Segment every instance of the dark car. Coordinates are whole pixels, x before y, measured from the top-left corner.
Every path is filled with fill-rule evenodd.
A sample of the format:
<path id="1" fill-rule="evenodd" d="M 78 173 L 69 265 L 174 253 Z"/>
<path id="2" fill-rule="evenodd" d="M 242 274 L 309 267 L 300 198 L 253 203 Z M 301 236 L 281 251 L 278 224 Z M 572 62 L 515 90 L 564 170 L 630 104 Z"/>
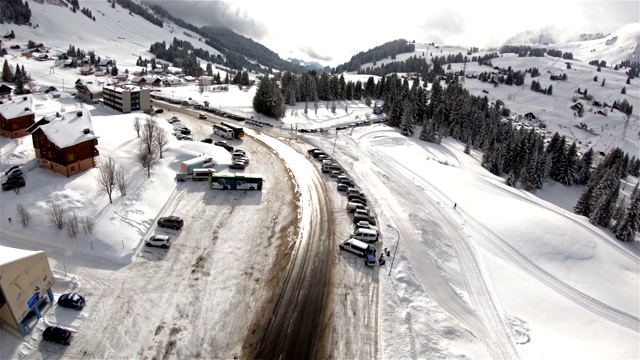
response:
<path id="1" fill-rule="evenodd" d="M 55 326 L 56 327 L 49 326 L 44 330 L 43 335 L 43 339 L 47 341 L 59 343 L 60 344 L 69 346 L 71 341 L 72 333 L 68 330 Z"/>
<path id="2" fill-rule="evenodd" d="M 214 141 L 210 138 L 206 138 L 202 140 L 201 141 L 201 142 L 208 143 L 208 144 L 212 144 L 213 142 Z"/>
<path id="3" fill-rule="evenodd" d="M 164 109 L 157 109 L 153 112 L 156 113 L 163 113 L 164 111 Z"/>
<path id="4" fill-rule="evenodd" d="M 207 119 L 207 116 L 204 114 L 199 114 L 198 118 L 201 119 Z"/>
<path id="5" fill-rule="evenodd" d="M 157 222 L 158 226 L 162 227 L 166 227 L 175 229 L 179 229 L 184 226 L 184 221 L 180 217 L 174 216 L 169 216 L 167 217 L 163 217 L 159 218 Z"/>
<path id="6" fill-rule="evenodd" d="M 67 293 L 60 296 L 58 300 L 58 305 L 63 307 L 70 308 L 77 310 L 82 310 L 85 304 L 85 298 L 77 293 Z"/>
<path id="7" fill-rule="evenodd" d="M 24 187 L 26 184 L 23 178 L 21 177 L 16 177 L 10 179 L 6 182 L 2 184 L 2 190 L 4 191 L 13 190 L 22 187 Z"/>
<path id="8" fill-rule="evenodd" d="M 214 142 L 214 145 L 223 147 L 224 148 L 229 152 L 233 152 L 234 150 L 233 146 L 228 145 L 226 142 L 227 141 L 218 141 Z"/>

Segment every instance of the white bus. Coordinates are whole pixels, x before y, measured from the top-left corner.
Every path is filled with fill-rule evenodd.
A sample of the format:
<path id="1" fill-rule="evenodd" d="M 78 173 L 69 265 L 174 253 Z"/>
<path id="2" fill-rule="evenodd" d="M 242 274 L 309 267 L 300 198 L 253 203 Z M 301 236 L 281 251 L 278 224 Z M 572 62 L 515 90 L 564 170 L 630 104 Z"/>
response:
<path id="1" fill-rule="evenodd" d="M 233 139 L 234 137 L 234 130 L 228 127 L 222 125 L 216 124 L 213 125 L 213 130 L 214 134 L 218 135 L 226 139 Z"/>

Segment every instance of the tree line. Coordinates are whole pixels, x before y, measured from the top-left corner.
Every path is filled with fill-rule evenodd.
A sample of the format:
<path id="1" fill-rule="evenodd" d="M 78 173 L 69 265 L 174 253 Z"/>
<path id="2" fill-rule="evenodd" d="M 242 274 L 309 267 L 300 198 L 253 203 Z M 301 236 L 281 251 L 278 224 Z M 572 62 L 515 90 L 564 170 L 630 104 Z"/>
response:
<path id="1" fill-rule="evenodd" d="M 23 25 L 31 23 L 31 11 L 27 1 L 17 0 L 4 0 L 0 2 L 0 24 L 11 23 L 18 25 Z"/>
<path id="2" fill-rule="evenodd" d="M 365 64 L 370 62 L 374 63 L 387 57 L 389 57 L 393 60 L 397 54 L 406 53 L 415 51 L 415 42 L 409 42 L 404 39 L 398 39 L 396 40 L 390 41 L 366 51 L 360 52 L 352 56 L 350 60 L 347 63 L 341 64 L 332 69 L 332 74 L 354 71 L 359 71 L 362 64 Z"/>

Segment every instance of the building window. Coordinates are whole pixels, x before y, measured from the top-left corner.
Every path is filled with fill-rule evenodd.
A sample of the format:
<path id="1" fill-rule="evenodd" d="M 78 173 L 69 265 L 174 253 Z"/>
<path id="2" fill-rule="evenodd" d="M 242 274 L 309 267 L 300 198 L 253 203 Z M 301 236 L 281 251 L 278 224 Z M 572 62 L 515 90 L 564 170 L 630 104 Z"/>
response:
<path id="1" fill-rule="evenodd" d="M 69 168 L 71 172 L 75 171 L 75 165 L 71 165 L 73 166 L 69 166 L 71 167 Z"/>
<path id="2" fill-rule="evenodd" d="M 74 161 L 76 158 L 75 153 L 69 153 L 67 157 L 68 161 Z"/>

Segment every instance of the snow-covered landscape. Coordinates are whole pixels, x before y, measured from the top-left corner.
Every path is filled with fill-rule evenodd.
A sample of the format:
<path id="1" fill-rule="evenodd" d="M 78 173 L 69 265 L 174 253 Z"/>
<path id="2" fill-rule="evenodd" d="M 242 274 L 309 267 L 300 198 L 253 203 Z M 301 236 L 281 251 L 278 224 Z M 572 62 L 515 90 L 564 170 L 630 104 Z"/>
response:
<path id="1" fill-rule="evenodd" d="M 16 139 L 0 138 L 0 170 L 23 164 L 27 185 L 18 192 L 4 191 L 0 194 L 0 244 L 3 252 L 13 249 L 45 250 L 55 277 L 54 296 L 76 290 L 88 299 L 82 313 L 53 305 L 26 338 L 4 324 L 0 336 L 0 358 L 246 358 L 247 336 L 256 331 L 271 292 L 283 279 L 276 276 L 289 258 L 317 239 L 318 226 L 331 234 L 331 273 L 324 355 L 340 358 L 636 359 L 640 358 L 640 248 L 638 241 L 627 243 L 617 240 L 611 230 L 598 227 L 572 211 L 584 187 L 562 185 L 550 180 L 534 193 L 505 185 L 505 178 L 494 175 L 481 166 L 482 153 L 448 137 L 437 145 L 406 135 L 382 123 L 334 130 L 365 119 L 380 120 L 363 101 L 341 101 L 335 113 L 321 100 L 317 112 L 304 113 L 304 103 L 288 107 L 281 120 L 262 117 L 251 107 L 257 86 L 202 91 L 195 83 L 156 89 L 165 97 L 209 103 L 213 107 L 272 125 L 261 127 L 242 122 L 247 137 L 228 143 L 246 150 L 251 161 L 245 172 L 262 174 L 266 183 L 261 192 L 211 190 L 205 182 L 175 182 L 181 162 L 202 154 L 213 158 L 217 172 L 226 172 L 233 159 L 224 148 L 199 141 L 212 136 L 213 115 L 202 121 L 194 108 L 155 101 L 154 106 L 165 110 L 153 118 L 169 134 L 174 130 L 166 120 L 175 115 L 192 130 L 193 142 L 171 138 L 162 158 L 147 175 L 134 156 L 140 143 L 132 123 L 144 113 L 121 114 L 101 104 L 87 104 L 72 97 L 79 70 L 21 57 L 19 51 L 10 49 L 5 56 L 12 68 L 23 64 L 36 88 L 56 86 L 60 96 L 38 92 L 33 95 L 36 118 L 83 109 L 89 111 L 101 158 L 110 157 L 125 169 L 130 186 L 125 197 L 115 193 L 112 205 L 96 183 L 97 168 L 67 178 L 37 166 L 31 135 Z M 588 61 L 605 58 L 611 66 L 639 49 L 640 23 L 632 23 L 601 39 L 551 45 L 575 55 L 570 70 L 562 59 L 550 57 L 533 58 L 507 54 L 491 60 L 494 67 L 540 68 L 543 85 L 554 84 L 553 97 L 530 91 L 530 78 L 521 86 L 498 86 L 467 77 L 462 85 L 473 94 L 487 96 L 490 103 L 502 101 L 519 127 L 534 127 L 543 121 L 545 137 L 557 132 L 578 143 L 581 153 L 589 148 L 606 153 L 617 146 L 630 155 L 640 156 L 640 95 L 638 78 L 626 85 L 627 75 L 608 66 L 599 72 Z M 52 53 L 65 52 L 71 43 L 116 60 L 120 69 L 137 70 L 136 59 L 153 57 L 148 51 L 151 42 L 195 39 L 176 25 L 158 27 L 106 2 L 80 1 L 95 13 L 99 26 L 81 14 L 72 21 L 59 21 L 70 14 L 68 8 L 30 2 L 34 27 L 2 25 L 1 34 L 13 30 L 17 37 L 4 45 L 24 44 L 29 40 L 45 43 Z M 392 250 L 383 266 L 366 267 L 361 259 L 337 248 L 354 227 L 344 210 L 347 201 L 330 176 L 320 172 L 320 164 L 306 153 L 313 146 L 331 154 L 368 197 L 383 237 L 375 247 Z M 46 218 L 50 200 L 61 204 L 66 212 L 95 219 L 95 231 L 72 238 L 66 231 L 54 229 Z M 604 116 L 588 105 L 579 119 L 570 108 L 577 88 L 588 89 L 595 99 L 610 103 L 624 98 L 635 107 L 631 117 L 614 111 Z M 464 53 L 466 48 L 416 44 L 416 52 L 398 55 L 396 60 Z M 41 341 L 43 329 L 54 324 L 70 329 L 75 334 L 70 348 Z M 171 214 L 184 217 L 185 227 L 179 231 L 155 227 L 157 218 Z M 145 248 L 144 240 L 154 234 L 168 234 L 174 242 L 169 250 Z M 476 76 L 490 68 L 472 62 L 451 64 L 453 70 Z M 27 228 L 15 221 L 18 204 L 28 208 L 34 216 Z M 640 179 L 629 175 L 621 184 L 621 196 L 628 198 Z M 344 74 L 346 80 L 366 82 L 368 75 Z M 568 81 L 550 81 L 548 75 L 568 74 Z M 319 216 L 329 216 L 330 226 L 315 223 Z M 524 119 L 526 113 L 536 114 L 537 122 Z M 295 130 L 325 128 L 312 134 Z M 97 31 L 78 32 L 74 29 L 91 27 Z"/>

